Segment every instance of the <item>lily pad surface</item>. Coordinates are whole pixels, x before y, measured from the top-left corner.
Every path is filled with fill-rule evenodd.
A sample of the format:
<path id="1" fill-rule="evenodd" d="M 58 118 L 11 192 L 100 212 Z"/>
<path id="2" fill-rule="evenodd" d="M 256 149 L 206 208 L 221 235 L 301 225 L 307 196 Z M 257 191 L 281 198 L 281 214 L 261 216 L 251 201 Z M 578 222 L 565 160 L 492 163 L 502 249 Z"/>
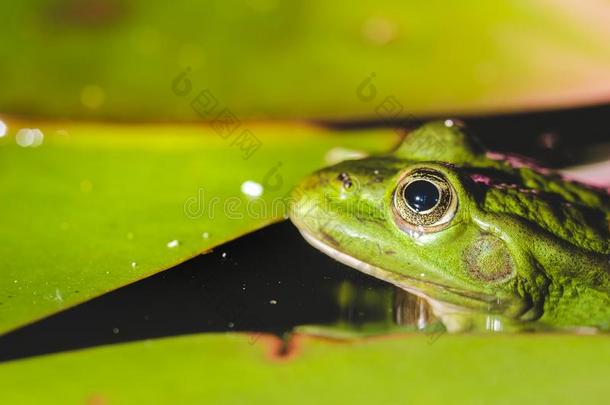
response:
<path id="1" fill-rule="evenodd" d="M 286 199 L 292 184 L 307 173 L 325 164 L 325 157 L 337 146 L 379 152 L 388 149 L 397 141 L 397 135 L 391 130 L 371 130 L 341 133 L 298 124 L 248 124 L 247 129 L 256 137 L 258 147 L 254 152 L 238 141 L 237 133 L 225 139 L 209 126 L 49 124 L 7 120 L 8 134 L 0 139 L 0 229 L 0 334 L 168 268 L 224 242 L 283 218 L 286 212 Z"/>
<path id="2" fill-rule="evenodd" d="M 334 341 L 296 335 L 284 346 L 276 337 L 233 334 L 209 334 L 124 344 L 7 363 L 0 365 L 0 378 L 5 388 L 0 393 L 1 403 L 90 404 L 186 404 L 219 403 L 225 404 L 272 403 L 319 404 L 428 403 L 512 404 L 516 403 L 605 403 L 610 393 L 607 382 L 610 371 L 610 342 L 604 336 L 523 335 L 477 336 L 455 335 L 402 335 L 353 341 Z"/>

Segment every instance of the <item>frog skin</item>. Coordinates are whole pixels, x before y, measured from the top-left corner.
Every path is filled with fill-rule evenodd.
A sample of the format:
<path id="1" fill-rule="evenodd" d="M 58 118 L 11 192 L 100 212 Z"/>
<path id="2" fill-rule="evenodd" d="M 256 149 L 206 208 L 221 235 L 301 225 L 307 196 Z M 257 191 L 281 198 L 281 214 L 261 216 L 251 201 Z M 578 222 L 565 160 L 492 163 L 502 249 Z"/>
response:
<path id="1" fill-rule="evenodd" d="M 494 314 L 520 323 L 535 322 L 560 327 L 591 327 L 607 331 L 610 321 L 610 198 L 608 191 L 567 180 L 558 173 L 538 167 L 520 158 L 487 151 L 478 140 L 451 121 L 429 123 L 410 133 L 392 153 L 355 160 L 348 160 L 318 171 L 302 180 L 293 190 L 290 218 L 309 243 L 340 262 L 395 285 L 428 301 L 436 312 Z"/>

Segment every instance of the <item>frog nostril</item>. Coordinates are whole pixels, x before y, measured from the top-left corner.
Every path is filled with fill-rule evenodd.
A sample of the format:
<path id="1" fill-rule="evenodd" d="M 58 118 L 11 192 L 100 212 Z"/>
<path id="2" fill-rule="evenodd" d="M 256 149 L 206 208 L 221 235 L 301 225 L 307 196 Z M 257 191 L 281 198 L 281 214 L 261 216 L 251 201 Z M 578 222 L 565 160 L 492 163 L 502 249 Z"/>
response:
<path id="1" fill-rule="evenodd" d="M 347 172 L 341 172 L 337 177 L 338 180 L 341 181 L 344 188 L 351 188 L 353 184 L 351 178 Z"/>

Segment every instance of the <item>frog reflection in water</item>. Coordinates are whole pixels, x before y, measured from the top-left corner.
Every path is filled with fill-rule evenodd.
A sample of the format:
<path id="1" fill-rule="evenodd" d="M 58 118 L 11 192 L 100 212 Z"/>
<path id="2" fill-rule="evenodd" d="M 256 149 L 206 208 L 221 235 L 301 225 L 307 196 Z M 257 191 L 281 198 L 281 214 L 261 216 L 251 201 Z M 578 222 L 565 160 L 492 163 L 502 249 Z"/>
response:
<path id="1" fill-rule="evenodd" d="M 486 151 L 475 138 L 465 133 L 450 121 L 430 123 L 409 134 L 394 152 L 385 155 L 345 161 L 307 176 L 294 190 L 290 218 L 310 244 L 337 260 L 425 299 L 450 331 L 464 328 L 452 323 L 468 314 L 493 314 L 519 323 L 537 320 L 541 324 L 557 327 L 591 327 L 608 330 L 610 321 L 610 199 L 606 190 L 592 188 L 563 178 L 559 174 L 528 164 L 521 159 Z"/>

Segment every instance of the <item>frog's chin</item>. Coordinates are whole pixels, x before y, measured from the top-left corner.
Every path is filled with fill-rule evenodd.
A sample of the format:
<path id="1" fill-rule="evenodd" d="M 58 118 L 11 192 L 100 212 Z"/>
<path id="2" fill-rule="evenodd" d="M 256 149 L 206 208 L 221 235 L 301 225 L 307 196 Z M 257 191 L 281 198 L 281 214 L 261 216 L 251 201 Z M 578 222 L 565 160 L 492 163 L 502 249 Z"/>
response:
<path id="1" fill-rule="evenodd" d="M 425 299 L 431 306 L 435 315 L 442 319 L 452 315 L 484 311 L 497 312 L 501 309 L 497 297 L 475 293 L 404 275 L 388 271 L 381 268 L 362 261 L 339 250 L 321 241 L 304 229 L 299 229 L 300 233 L 309 244 L 336 260 L 348 266 L 356 269 L 364 273 L 392 284 L 408 292 Z M 452 301 L 458 301 L 461 303 L 448 302 L 434 297 L 429 293 L 436 290 L 446 297 L 453 297 Z"/>

